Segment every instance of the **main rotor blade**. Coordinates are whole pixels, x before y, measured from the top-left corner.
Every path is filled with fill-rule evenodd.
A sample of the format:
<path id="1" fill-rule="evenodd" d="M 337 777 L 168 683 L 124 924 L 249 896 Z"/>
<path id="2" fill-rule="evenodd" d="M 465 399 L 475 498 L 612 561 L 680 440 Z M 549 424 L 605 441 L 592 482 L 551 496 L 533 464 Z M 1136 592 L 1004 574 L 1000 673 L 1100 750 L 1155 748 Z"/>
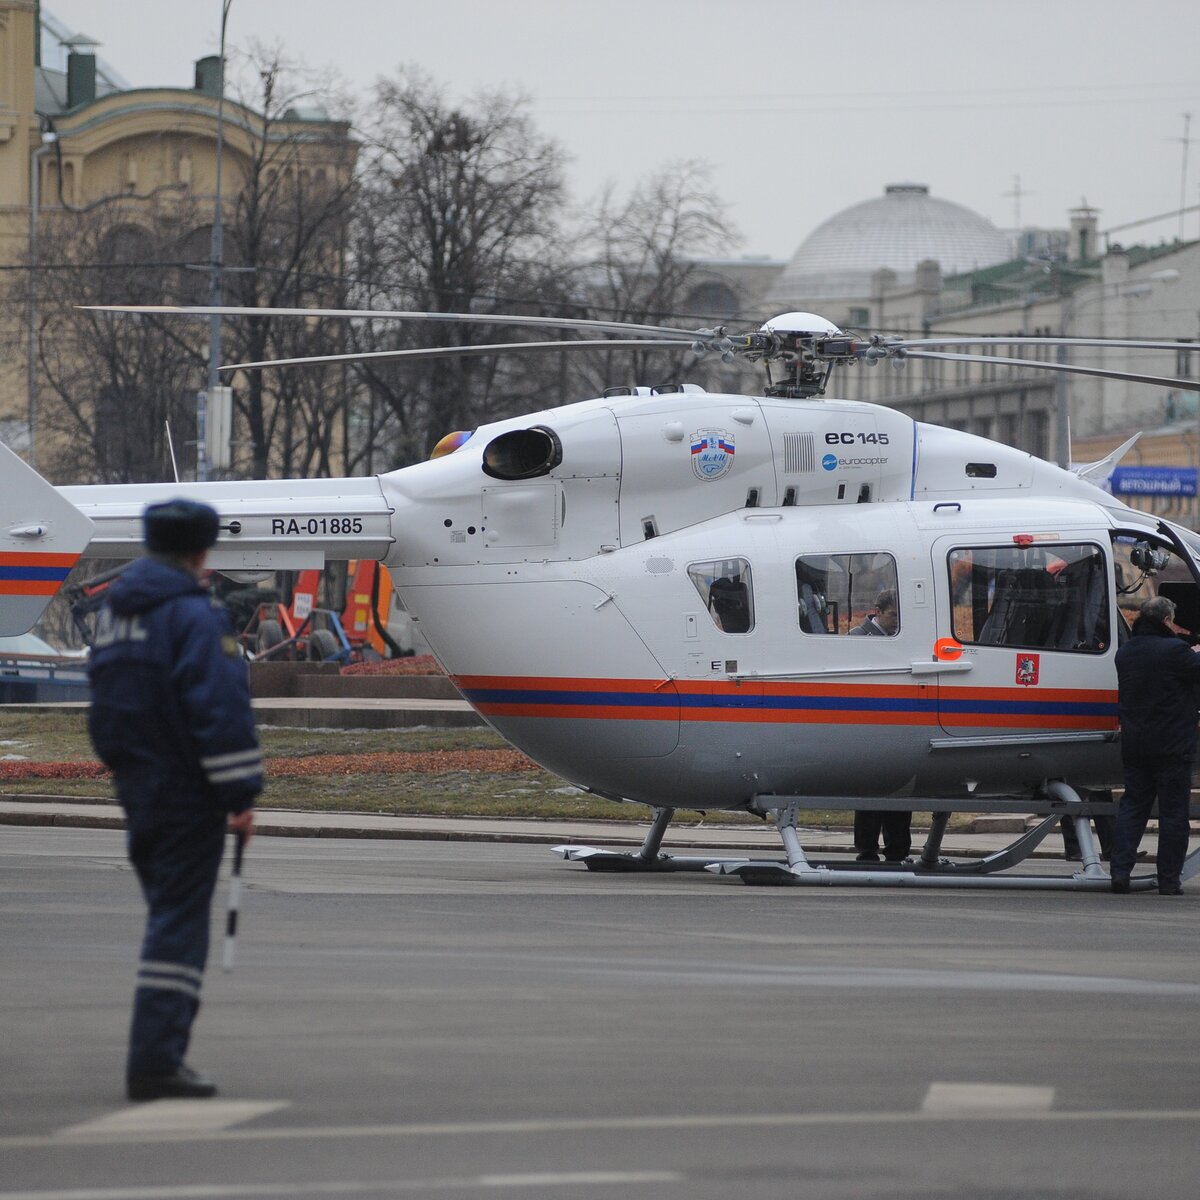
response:
<path id="1" fill-rule="evenodd" d="M 1083 338 L 1063 337 L 988 336 L 975 338 L 960 336 L 943 338 L 902 339 L 892 344 L 903 348 L 918 347 L 967 345 L 1060 346 L 1129 348 L 1136 349 L 1200 352 L 1200 342 L 1177 341 L 1163 342 L 1134 339 Z"/>
<path id="2" fill-rule="evenodd" d="M 602 340 L 571 340 L 547 342 L 530 342 L 426 348 L 327 355 L 230 364 L 219 366 L 218 371 L 253 370 L 275 367 L 397 359 L 419 360 L 463 356 L 469 357 L 512 352 L 550 352 L 583 349 L 634 349 L 659 348 L 690 349 L 693 341 L 689 339 L 633 340 L 606 339 Z"/>
<path id="3" fill-rule="evenodd" d="M 904 357 L 916 359 L 926 359 L 1024 367 L 1136 382 L 1200 392 L 1200 380 L 1157 376 L 1070 364 L 984 355 L 975 355 L 916 350 L 908 350 Z"/>
<path id="4" fill-rule="evenodd" d="M 390 310 L 368 310 L 210 306 L 131 305 L 87 305 L 78 307 L 85 310 L 123 314 L 176 315 L 203 317 L 322 317 L 340 319 L 382 319 L 523 326 L 584 330 L 625 334 L 670 335 L 691 338 L 714 332 L 710 330 L 688 330 L 671 327 L 583 319 L 528 316 L 524 315 Z"/>

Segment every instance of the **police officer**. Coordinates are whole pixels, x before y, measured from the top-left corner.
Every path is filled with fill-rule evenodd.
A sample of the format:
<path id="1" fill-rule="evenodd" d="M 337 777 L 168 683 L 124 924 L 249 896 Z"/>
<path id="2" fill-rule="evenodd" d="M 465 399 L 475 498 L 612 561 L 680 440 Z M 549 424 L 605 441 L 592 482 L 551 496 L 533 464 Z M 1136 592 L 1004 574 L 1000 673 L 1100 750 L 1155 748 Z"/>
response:
<path id="1" fill-rule="evenodd" d="M 1130 638 L 1117 650 L 1118 704 L 1125 791 L 1118 809 L 1110 866 L 1112 891 L 1127 894 L 1136 853 L 1156 797 L 1159 807 L 1157 874 L 1158 891 L 1165 895 L 1181 895 L 1181 872 L 1188 846 L 1191 781 L 1197 734 L 1197 687 L 1200 683 L 1200 655 L 1171 629 L 1176 605 L 1164 596 L 1155 596 L 1142 604 Z"/>
<path id="2" fill-rule="evenodd" d="M 214 1096 L 216 1084 L 184 1063 L 191 1026 L 197 1012 L 208 945 L 210 911 L 227 825 L 246 838 L 253 833 L 253 803 L 262 786 L 263 771 L 250 702 L 247 672 L 229 617 L 200 582 L 207 551 L 218 539 L 218 516 L 210 506 L 181 499 L 150 505 L 143 513 L 146 555 L 132 564 L 111 586 L 98 616 L 89 669 L 92 691 L 89 731 L 99 756 L 112 771 L 127 821 L 127 844 L 148 908 L 133 1008 L 126 1080 L 130 1100 Z"/>

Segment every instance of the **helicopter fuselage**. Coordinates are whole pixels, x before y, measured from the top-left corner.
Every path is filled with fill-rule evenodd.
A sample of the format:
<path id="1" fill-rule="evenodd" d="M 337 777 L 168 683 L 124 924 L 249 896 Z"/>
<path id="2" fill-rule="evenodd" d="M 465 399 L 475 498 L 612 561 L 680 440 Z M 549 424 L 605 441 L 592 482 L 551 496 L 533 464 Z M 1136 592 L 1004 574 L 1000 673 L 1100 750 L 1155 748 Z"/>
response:
<path id="1" fill-rule="evenodd" d="M 1020 794 L 1055 776 L 1100 789 L 1119 780 L 1114 652 L 1121 623 L 1114 538 L 1159 541 L 1154 523 L 1069 473 L 1015 450 L 950 430 L 918 425 L 895 411 L 846 402 L 782 402 L 741 397 L 667 394 L 574 406 L 483 429 L 452 456 L 382 478 L 400 533 L 389 559 L 399 595 L 463 694 L 502 735 L 550 769 L 596 792 L 672 808 L 737 808 L 768 795 L 962 797 Z M 561 452 L 540 476 L 510 481 L 482 475 L 489 448 L 508 432 L 547 429 Z M 888 588 L 897 595 L 901 624 L 893 637 L 852 634 Z"/>

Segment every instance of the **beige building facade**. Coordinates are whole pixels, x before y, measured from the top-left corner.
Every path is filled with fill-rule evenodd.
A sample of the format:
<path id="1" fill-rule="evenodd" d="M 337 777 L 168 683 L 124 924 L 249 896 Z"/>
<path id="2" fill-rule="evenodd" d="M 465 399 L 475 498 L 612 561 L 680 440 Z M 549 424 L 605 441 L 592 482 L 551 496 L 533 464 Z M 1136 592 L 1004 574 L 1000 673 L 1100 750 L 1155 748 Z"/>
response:
<path id="1" fill-rule="evenodd" d="M 38 278 L 53 268 L 38 243 L 52 225 L 69 230 L 69 223 L 106 201 L 135 240 L 139 222 L 175 217 L 190 227 L 182 230 L 177 242 L 197 268 L 197 300 L 205 296 L 217 186 L 218 124 L 221 135 L 222 212 L 228 222 L 251 171 L 262 168 L 264 147 L 288 145 L 279 168 L 304 173 L 310 183 L 346 184 L 354 169 L 356 149 L 347 123 L 330 119 L 322 110 L 287 110 L 269 117 L 222 94 L 221 65 L 215 55 L 198 59 L 193 85 L 132 89 L 114 87 L 111 73 L 98 66 L 95 43 L 84 37 L 68 38 L 58 51 L 66 55 L 65 70 L 42 65 L 41 40 L 63 30 L 35 0 L 0 0 L 0 266 L 11 281 L 15 272 L 32 273 L 35 286 L 23 309 L 0 316 L 0 344 L 5 348 L 0 373 L 0 439 L 30 458 L 38 458 L 36 415 L 39 383 L 37 362 Z M 118 9 L 96 15 L 121 20 Z"/>

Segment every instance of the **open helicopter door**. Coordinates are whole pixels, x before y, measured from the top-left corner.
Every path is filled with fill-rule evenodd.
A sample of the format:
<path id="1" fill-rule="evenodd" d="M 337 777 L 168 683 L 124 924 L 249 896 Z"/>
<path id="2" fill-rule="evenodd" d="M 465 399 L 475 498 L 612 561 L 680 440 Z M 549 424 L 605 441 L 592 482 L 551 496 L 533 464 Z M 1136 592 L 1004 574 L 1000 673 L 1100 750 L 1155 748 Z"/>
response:
<path id="1" fill-rule="evenodd" d="M 947 663 L 939 679 L 939 721 L 944 737 L 932 740 L 933 751 L 968 751 L 961 783 L 973 792 L 972 778 L 982 776 L 1014 789 L 1034 785 L 1041 779 L 1068 777 L 1080 784 L 1109 775 L 1116 749 L 1115 605 L 1111 545 L 1107 529 L 1012 533 L 991 527 L 933 539 L 933 568 L 938 607 L 939 654 Z"/>
<path id="2" fill-rule="evenodd" d="M 0 444 L 0 636 L 14 636 L 30 630 L 63 583 L 92 537 L 93 523 L 7 447 Z"/>

